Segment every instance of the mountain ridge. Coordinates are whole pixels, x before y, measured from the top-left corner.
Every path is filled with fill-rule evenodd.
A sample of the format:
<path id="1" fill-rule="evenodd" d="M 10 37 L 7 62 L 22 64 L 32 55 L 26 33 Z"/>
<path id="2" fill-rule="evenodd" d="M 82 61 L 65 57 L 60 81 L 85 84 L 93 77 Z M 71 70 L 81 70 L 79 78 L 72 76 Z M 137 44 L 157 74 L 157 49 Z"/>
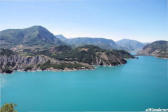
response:
<path id="1" fill-rule="evenodd" d="M 1 48 L 9 48 L 18 49 L 22 49 L 22 47 L 27 47 L 31 48 L 36 47 L 46 47 L 63 45 L 65 44 L 70 45 L 74 47 L 77 47 L 85 45 L 95 45 L 101 47 L 99 48 L 108 49 L 121 49 L 129 51 L 135 50 L 138 49 L 134 47 L 135 45 L 133 47 L 129 47 L 132 46 L 130 42 L 125 45 L 119 44 L 119 41 L 114 41 L 111 39 L 109 39 L 97 37 L 91 38 L 93 37 L 81 37 L 71 38 L 67 38 L 62 35 L 55 35 L 53 34 L 44 27 L 39 25 L 35 25 L 37 26 L 34 26 L 22 29 L 8 29 L 0 31 L 0 34 Z M 130 41 L 136 41 L 136 43 L 139 43 L 142 48 L 143 44 L 135 40 L 129 40 Z M 129 39 L 122 39 L 124 40 L 128 40 Z"/>
<path id="2" fill-rule="evenodd" d="M 30 47 L 34 46 L 42 45 L 42 43 L 44 47 L 45 46 L 55 45 L 53 44 L 58 45 L 63 44 L 63 42 L 56 38 L 55 37 L 54 35 L 45 28 L 41 26 L 32 26 L 32 27 L 21 29 L 9 29 L 1 31 L 0 32 L 0 38 L 1 44 L 1 48 L 10 48 L 15 47 L 19 45 L 30 46 Z M 39 46 L 41 47 L 43 46 L 41 46 Z"/>
<path id="3" fill-rule="evenodd" d="M 16 70 L 28 71 L 37 70 L 62 70 L 71 70 L 90 69 L 94 69 L 94 65 L 101 65 L 114 66 L 122 64 L 126 64 L 126 59 L 129 58 L 134 58 L 134 56 L 133 56 L 127 52 L 123 51 L 115 50 L 106 50 L 99 48 L 100 47 L 90 45 L 76 48 L 72 48 L 69 46 L 63 45 L 65 46 L 57 46 L 46 49 L 30 50 L 32 49 L 27 50 L 23 50 L 21 54 L 21 52 L 16 52 L 11 50 L 5 49 L 0 49 L 0 73 L 10 73 Z M 23 55 L 23 54 L 27 54 L 28 55 Z"/>
<path id="4" fill-rule="evenodd" d="M 62 35 L 61 36 L 59 35 L 55 35 L 57 36 L 55 37 L 60 39 L 67 44 L 72 46 L 77 47 L 85 45 L 94 45 L 98 46 L 103 49 L 120 49 L 120 48 L 112 39 L 108 39 L 100 37 L 93 37 L 95 38 L 89 37 L 79 37 L 71 38 L 67 38 Z"/>
<path id="5" fill-rule="evenodd" d="M 146 45 L 147 46 L 144 46 L 142 50 L 137 53 L 137 55 L 141 55 L 154 56 L 164 58 L 168 58 L 168 41 L 160 40 L 159 41 L 155 41 L 151 43 Z"/>
<path id="6" fill-rule="evenodd" d="M 118 41 L 115 42 L 124 49 L 130 51 L 136 51 L 141 50 L 144 46 L 145 44 L 141 42 L 136 40 L 126 39 L 122 39 Z"/>

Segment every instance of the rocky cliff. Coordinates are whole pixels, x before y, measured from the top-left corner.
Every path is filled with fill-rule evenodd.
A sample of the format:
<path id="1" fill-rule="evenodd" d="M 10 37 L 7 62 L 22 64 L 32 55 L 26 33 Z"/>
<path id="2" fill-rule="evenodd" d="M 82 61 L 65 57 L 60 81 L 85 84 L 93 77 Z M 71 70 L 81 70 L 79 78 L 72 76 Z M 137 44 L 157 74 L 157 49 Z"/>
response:
<path id="1" fill-rule="evenodd" d="M 43 64 L 49 60 L 50 59 L 44 56 L 32 56 L 34 57 L 27 56 L 13 55 L 9 55 L 11 56 L 3 55 L 5 56 L 0 56 L 0 72 L 12 72 L 14 70 L 27 70 L 29 69 L 34 70 L 38 69 L 37 65 L 39 64 Z"/>
<path id="2" fill-rule="evenodd" d="M 15 70 L 20 70 L 24 71 L 33 70 L 68 70 L 85 69 L 93 69 L 93 66 L 88 65 L 88 64 L 76 62 L 74 61 L 69 62 L 65 61 L 62 61 L 50 58 L 50 57 L 42 55 L 30 56 L 23 56 L 16 53 L 10 50 L 6 49 L 0 49 L 0 73 L 10 73 L 14 71 Z"/>

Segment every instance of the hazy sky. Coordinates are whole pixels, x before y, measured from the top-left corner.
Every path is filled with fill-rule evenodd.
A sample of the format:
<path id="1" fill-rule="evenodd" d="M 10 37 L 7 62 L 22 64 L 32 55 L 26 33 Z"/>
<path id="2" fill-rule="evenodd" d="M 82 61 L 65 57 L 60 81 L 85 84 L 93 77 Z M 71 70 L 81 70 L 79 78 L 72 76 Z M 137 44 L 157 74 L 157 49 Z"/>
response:
<path id="1" fill-rule="evenodd" d="M 15 28 L 24 28 L 29 27 L 35 25 L 41 25 L 45 27 L 55 34 L 62 34 L 68 38 L 75 37 L 100 37 L 109 38 L 114 40 L 118 40 L 124 38 L 134 39 L 145 42 L 150 42 L 156 40 L 168 40 L 168 30 L 167 32 L 168 26 L 167 18 L 168 8 L 168 0 L 0 0 L 0 30 Z"/>

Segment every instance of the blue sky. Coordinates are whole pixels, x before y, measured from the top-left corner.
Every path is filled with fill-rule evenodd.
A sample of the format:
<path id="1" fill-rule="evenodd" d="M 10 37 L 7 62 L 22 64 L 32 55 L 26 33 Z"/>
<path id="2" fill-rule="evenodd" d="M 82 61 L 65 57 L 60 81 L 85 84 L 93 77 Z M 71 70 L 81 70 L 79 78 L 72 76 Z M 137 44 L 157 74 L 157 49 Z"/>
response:
<path id="1" fill-rule="evenodd" d="M 149 42 L 157 40 L 168 40 L 168 30 L 166 33 L 167 28 L 167 23 L 168 3 L 166 0 L 0 0 L 0 30 L 15 28 L 24 28 L 29 27 L 35 25 L 41 25 L 45 27 L 55 34 L 62 34 L 68 38 L 77 37 L 102 37 L 117 40 L 124 38 L 132 39 L 137 40 L 144 42 Z"/>

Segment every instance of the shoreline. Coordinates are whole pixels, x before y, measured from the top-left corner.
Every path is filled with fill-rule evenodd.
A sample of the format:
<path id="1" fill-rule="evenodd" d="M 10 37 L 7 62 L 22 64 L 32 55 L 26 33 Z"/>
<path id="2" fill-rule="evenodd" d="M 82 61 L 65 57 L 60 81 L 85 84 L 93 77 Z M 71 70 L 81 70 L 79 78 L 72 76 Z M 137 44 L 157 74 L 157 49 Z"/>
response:
<path id="1" fill-rule="evenodd" d="M 10 73 L 0 73 L 0 74 L 5 75 L 11 74 L 15 72 L 40 72 L 45 71 L 58 72 L 70 72 L 74 71 L 87 70 L 93 70 L 97 68 L 95 67 L 91 68 L 93 69 L 73 69 L 69 70 L 71 69 L 67 70 L 63 70 L 55 69 L 49 70 L 51 69 L 45 70 L 39 70 L 41 69 L 33 70 L 27 70 L 29 71 L 22 70 L 18 69 L 20 70 L 15 70 Z"/>
<path id="2" fill-rule="evenodd" d="M 118 65 L 93 65 L 93 68 L 87 69 L 66 69 L 62 70 L 58 69 L 49 69 L 43 70 L 39 69 L 35 70 L 27 70 L 27 71 L 19 69 L 17 70 L 12 71 L 14 72 L 8 73 L 0 73 L 0 74 L 5 75 L 11 74 L 15 72 L 40 72 L 44 71 L 47 72 L 45 71 L 58 72 L 68 72 L 79 71 L 83 70 L 81 71 L 86 70 L 94 70 L 98 68 L 99 67 L 117 67 L 125 64 L 120 64 Z M 127 63 L 126 62 L 126 64 L 127 64 Z"/>
<path id="3" fill-rule="evenodd" d="M 168 58 L 164 57 L 160 57 L 152 55 L 134 55 L 137 56 L 150 56 L 161 59 L 167 59 L 168 61 Z"/>

